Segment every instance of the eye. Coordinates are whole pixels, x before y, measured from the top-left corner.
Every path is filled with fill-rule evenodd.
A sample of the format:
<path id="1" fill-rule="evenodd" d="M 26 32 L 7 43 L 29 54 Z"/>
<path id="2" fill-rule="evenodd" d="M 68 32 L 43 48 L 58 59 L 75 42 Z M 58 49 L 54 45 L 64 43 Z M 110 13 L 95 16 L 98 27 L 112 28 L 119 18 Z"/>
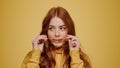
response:
<path id="1" fill-rule="evenodd" d="M 65 29 L 66 31 L 66 27 L 60 27 L 60 30 L 64 31 Z"/>
<path id="2" fill-rule="evenodd" d="M 54 27 L 49 27 L 48 29 L 51 31 L 55 30 L 54 29 Z"/>

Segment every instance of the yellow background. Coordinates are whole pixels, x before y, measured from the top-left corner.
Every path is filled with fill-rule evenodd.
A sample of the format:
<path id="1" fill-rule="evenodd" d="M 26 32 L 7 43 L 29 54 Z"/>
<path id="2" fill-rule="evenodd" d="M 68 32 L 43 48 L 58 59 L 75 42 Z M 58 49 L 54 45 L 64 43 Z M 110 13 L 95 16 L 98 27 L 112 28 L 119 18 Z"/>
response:
<path id="1" fill-rule="evenodd" d="M 120 4 L 119 0 L 71 0 L 1 0 L 3 1 L 0 0 L 0 68 L 20 68 L 22 63 L 23 59 L 28 52 L 32 49 L 32 45 L 31 43 L 34 38 L 35 37 L 40 33 L 41 29 L 41 24 L 43 19 L 50 8 L 56 6 L 61 6 L 68 10 L 72 18 L 75 23 L 75 25 L 77 36 L 80 40 L 82 45 L 81 45 L 84 50 L 89 56 L 92 62 L 93 68 L 120 68 L 120 42 Z"/>

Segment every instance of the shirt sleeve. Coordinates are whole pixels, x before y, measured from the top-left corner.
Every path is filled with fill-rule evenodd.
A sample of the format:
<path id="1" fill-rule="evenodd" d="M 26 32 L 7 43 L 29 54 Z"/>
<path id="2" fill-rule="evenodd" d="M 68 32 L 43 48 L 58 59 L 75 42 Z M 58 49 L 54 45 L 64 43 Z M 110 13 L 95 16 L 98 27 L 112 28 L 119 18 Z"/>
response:
<path id="1" fill-rule="evenodd" d="M 38 50 L 33 50 L 27 54 L 23 61 L 21 68 L 41 68 L 39 67 L 40 61 L 40 56 L 42 51 Z"/>
<path id="2" fill-rule="evenodd" d="M 71 68 L 84 68 L 83 63 L 83 62 L 80 58 L 79 54 L 79 50 L 73 50 L 75 51 L 70 51 L 71 61 L 70 66 L 71 64 Z"/>

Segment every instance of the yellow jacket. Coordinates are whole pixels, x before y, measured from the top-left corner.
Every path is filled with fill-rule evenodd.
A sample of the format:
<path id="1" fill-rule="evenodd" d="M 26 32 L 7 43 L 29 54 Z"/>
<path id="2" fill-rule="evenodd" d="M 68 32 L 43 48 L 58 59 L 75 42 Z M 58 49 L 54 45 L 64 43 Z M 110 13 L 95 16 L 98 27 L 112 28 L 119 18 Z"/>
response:
<path id="1" fill-rule="evenodd" d="M 40 68 L 39 66 L 40 62 L 39 59 L 41 58 L 40 55 L 42 51 L 38 50 L 33 50 L 29 52 L 26 56 L 23 61 L 22 66 L 21 68 Z M 83 63 L 83 62 L 79 57 L 79 51 L 77 50 L 75 51 L 70 51 L 71 61 L 70 66 L 71 64 L 71 68 L 84 68 Z M 61 53 L 57 53 L 55 58 L 56 64 L 55 68 L 61 68 L 62 66 L 61 67 L 61 62 L 63 55 Z"/>

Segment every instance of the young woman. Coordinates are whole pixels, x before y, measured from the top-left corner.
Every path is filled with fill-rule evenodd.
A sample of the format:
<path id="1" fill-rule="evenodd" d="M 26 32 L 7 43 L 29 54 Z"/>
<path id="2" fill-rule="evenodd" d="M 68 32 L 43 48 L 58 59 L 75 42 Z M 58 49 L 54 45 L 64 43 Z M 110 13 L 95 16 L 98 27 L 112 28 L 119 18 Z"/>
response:
<path id="1" fill-rule="evenodd" d="M 86 54 L 83 53 L 80 47 L 80 43 L 78 39 L 75 35 L 75 31 L 74 24 L 69 14 L 64 8 L 60 7 L 54 7 L 50 9 L 45 18 L 43 21 L 42 26 L 42 30 L 39 36 L 38 36 L 34 39 L 32 43 L 33 43 L 33 50 L 27 54 L 27 55 L 24 60 L 22 64 L 22 68 L 91 68 L 91 65 L 89 59 Z"/>

